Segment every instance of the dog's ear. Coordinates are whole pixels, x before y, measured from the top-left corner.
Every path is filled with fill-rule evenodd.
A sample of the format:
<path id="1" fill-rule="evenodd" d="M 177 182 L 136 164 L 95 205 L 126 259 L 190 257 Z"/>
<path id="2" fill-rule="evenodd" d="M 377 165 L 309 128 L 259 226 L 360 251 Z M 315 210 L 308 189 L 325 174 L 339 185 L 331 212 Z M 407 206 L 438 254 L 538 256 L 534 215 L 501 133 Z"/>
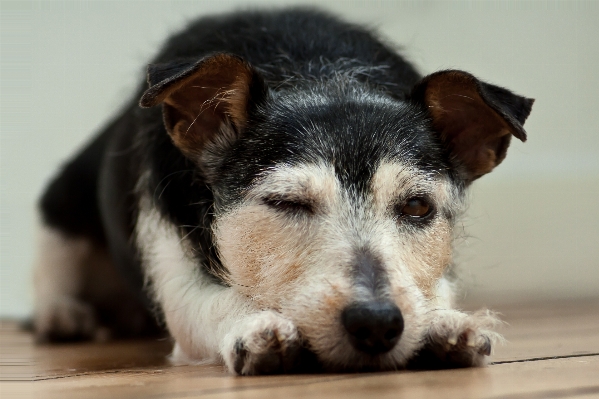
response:
<path id="1" fill-rule="evenodd" d="M 410 100 L 424 106 L 431 118 L 433 126 L 444 144 L 449 149 L 453 162 L 457 163 L 464 180 L 468 183 L 489 172 L 505 158 L 512 134 L 522 141 L 526 141 L 526 133 L 522 125 L 530 113 L 534 100 L 519 96 L 503 88 L 482 82 L 470 74 L 462 71 L 448 70 L 431 74 L 419 82 L 413 89 L 410 96 Z"/>
<path id="2" fill-rule="evenodd" d="M 151 107 L 163 103 L 163 117 L 165 126 L 174 143 L 186 156 L 197 161 L 209 143 L 229 144 L 243 133 L 251 109 L 264 100 L 267 92 L 265 84 L 257 72 L 241 58 L 227 53 L 218 53 L 206 57 L 196 62 L 178 61 L 166 64 L 149 65 L 148 70 L 148 82 L 150 86 L 140 100 L 140 107 Z"/>

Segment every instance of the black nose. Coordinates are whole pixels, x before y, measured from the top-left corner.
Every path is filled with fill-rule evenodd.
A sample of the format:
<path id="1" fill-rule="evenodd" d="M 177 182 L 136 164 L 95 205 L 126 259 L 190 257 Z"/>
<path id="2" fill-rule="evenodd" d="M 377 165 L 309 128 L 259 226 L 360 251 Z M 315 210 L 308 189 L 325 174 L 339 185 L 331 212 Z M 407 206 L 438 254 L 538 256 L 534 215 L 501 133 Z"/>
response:
<path id="1" fill-rule="evenodd" d="M 342 314 L 342 323 L 349 334 L 352 345 L 358 350 L 373 355 L 384 353 L 390 351 L 397 343 L 404 329 L 404 323 L 402 315 L 398 307 L 394 304 L 390 302 L 373 302 L 355 303 L 347 307 Z"/>

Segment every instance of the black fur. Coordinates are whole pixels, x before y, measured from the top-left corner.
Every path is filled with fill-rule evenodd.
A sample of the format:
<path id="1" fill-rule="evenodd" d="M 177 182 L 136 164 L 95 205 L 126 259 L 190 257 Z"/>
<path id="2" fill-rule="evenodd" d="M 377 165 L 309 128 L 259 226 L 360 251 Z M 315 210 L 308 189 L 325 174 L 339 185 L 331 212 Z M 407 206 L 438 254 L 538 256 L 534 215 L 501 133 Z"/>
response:
<path id="1" fill-rule="evenodd" d="M 101 244 L 105 244 L 105 236 L 101 220 L 99 207 L 97 199 L 98 195 L 97 183 L 102 159 L 104 155 L 109 136 L 105 135 L 100 135 L 91 143 L 87 146 L 79 156 L 66 164 L 60 174 L 49 184 L 40 200 L 39 204 L 43 218 L 44 223 L 49 226 L 59 228 L 65 233 L 72 236 L 85 236 Z"/>
<path id="2" fill-rule="evenodd" d="M 107 247 L 116 263 L 136 291 L 143 297 L 143 279 L 136 250 L 131 240 L 139 195 L 149 192 L 158 209 L 188 237 L 198 258 L 198 266 L 213 276 L 223 271 L 212 242 L 210 227 L 215 215 L 241 200 L 242 194 L 260 172 L 280 162 L 295 164 L 325 160 L 333 165 L 342 184 L 359 197 L 366 192 L 375 164 L 382 158 L 400 158 L 417 166 L 427 173 L 454 176 L 448 152 L 431 126 L 427 110 L 419 100 L 409 100 L 410 91 L 421 78 L 415 68 L 369 31 L 320 12 L 298 9 L 272 12 L 249 12 L 201 18 L 168 40 L 152 63 L 161 65 L 149 68 L 149 83 L 153 86 L 182 72 L 207 55 L 222 52 L 233 54 L 247 61 L 261 77 L 252 87 L 249 119 L 241 137 L 221 154 L 222 159 L 212 173 L 219 178 L 210 182 L 195 162 L 185 157 L 166 133 L 160 108 L 140 109 L 137 103 L 147 85 L 143 84 L 130 104 L 89 146 L 67 165 L 42 198 L 42 212 L 47 223 L 71 234 L 87 236 Z M 510 95 L 491 87 L 489 95 L 501 102 L 510 101 Z M 507 106 L 519 121 L 528 115 L 517 103 Z M 135 186 L 143 173 L 150 176 L 145 187 Z"/>

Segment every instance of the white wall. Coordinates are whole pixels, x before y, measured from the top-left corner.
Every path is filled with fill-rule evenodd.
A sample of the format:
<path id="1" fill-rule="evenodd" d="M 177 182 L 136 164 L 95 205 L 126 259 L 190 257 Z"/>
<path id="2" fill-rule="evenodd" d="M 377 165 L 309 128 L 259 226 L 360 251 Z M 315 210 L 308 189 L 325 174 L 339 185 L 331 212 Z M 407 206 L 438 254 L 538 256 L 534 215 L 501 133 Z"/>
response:
<path id="1" fill-rule="evenodd" d="M 508 1 L 504 2 L 368 1 L 330 1 L 326 6 L 350 19 L 379 27 L 385 36 L 404 47 L 404 52 L 425 74 L 443 68 L 459 68 L 538 100 L 526 125 L 530 140 L 525 145 L 515 141 L 505 162 L 494 172 L 474 185 L 471 210 L 464 223 L 468 237 L 458 251 L 463 279 L 470 298 L 491 304 L 495 302 L 599 295 L 599 134 L 597 114 L 599 110 L 599 2 Z M 35 201 L 47 179 L 59 165 L 114 113 L 126 100 L 143 75 L 143 67 L 167 34 L 197 15 L 228 10 L 247 4 L 239 1 L 167 1 L 51 2 L 1 1 L 0 228 L 0 316 L 23 315 L 31 311 L 31 267 L 34 251 Z M 255 1 L 255 5 L 272 5 L 272 1 Z"/>

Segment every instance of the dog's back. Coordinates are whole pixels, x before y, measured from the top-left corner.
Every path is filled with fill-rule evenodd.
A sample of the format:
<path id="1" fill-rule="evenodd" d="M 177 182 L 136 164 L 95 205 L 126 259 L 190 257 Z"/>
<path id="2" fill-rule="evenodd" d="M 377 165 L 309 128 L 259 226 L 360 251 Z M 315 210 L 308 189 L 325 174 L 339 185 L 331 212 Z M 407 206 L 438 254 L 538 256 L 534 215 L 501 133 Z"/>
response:
<path id="1" fill-rule="evenodd" d="M 420 77 L 413 67 L 398 55 L 396 51 L 362 27 L 345 22 L 328 14 L 310 10 L 298 9 L 271 12 L 246 12 L 218 17 L 204 17 L 192 23 L 182 32 L 173 36 L 152 63 L 171 63 L 175 60 L 201 57 L 214 52 L 228 52 L 240 56 L 260 71 L 271 88 L 299 84 L 306 79 L 325 79 L 348 72 L 361 80 L 377 85 L 402 99 Z"/>

